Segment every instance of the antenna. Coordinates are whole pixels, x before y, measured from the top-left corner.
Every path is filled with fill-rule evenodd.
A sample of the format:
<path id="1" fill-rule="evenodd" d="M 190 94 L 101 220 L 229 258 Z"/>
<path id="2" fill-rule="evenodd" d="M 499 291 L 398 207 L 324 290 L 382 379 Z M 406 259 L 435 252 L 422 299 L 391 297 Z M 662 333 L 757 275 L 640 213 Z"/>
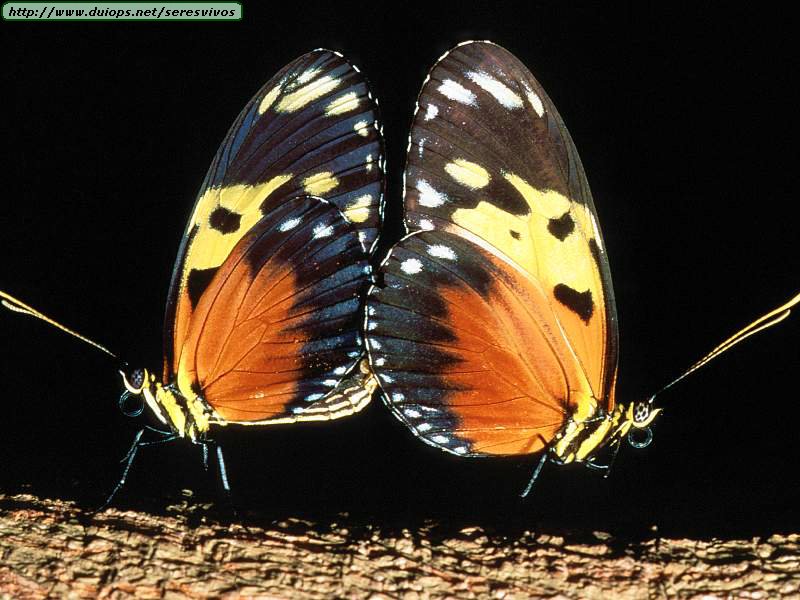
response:
<path id="1" fill-rule="evenodd" d="M 94 341 L 61 324 L 3 291 L 0 289 L 0 303 L 6 308 L 11 311 L 27 315 L 41 320 L 90 345 L 116 359 L 119 360 L 117 356 L 105 347 Z"/>
<path id="2" fill-rule="evenodd" d="M 789 316 L 792 308 L 800 303 L 800 293 L 784 304 L 772 310 L 758 318 L 725 340 L 692 365 L 678 377 L 663 387 L 649 398 L 649 403 L 653 403 L 655 397 L 676 384 L 689 375 L 729 350 L 745 339 L 759 332 L 778 324 Z"/>

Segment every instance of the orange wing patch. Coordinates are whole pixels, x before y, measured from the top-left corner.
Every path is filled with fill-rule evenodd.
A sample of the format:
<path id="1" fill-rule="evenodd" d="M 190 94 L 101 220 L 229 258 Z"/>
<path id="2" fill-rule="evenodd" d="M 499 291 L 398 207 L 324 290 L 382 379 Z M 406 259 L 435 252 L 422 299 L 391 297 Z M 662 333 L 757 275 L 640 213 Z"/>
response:
<path id="1" fill-rule="evenodd" d="M 383 266 L 385 287 L 371 289 L 368 309 L 369 353 L 394 413 L 427 442 L 456 454 L 477 455 L 525 454 L 540 450 L 553 439 L 570 415 L 583 420 L 598 412 L 592 389 L 562 332 L 540 283 L 509 261 L 492 253 L 488 248 L 449 233 L 430 231 L 410 235 L 394 248 Z"/>
<path id="2" fill-rule="evenodd" d="M 221 421 L 260 423 L 302 420 L 306 413 L 315 420 L 320 417 L 318 403 L 340 392 L 339 385 L 356 369 L 362 353 L 360 333 L 360 299 L 368 283 L 369 266 L 355 229 L 334 206 L 317 198 L 293 198 L 270 211 L 242 238 L 215 275 L 197 305 L 179 354 L 177 382 L 180 393 L 189 399 L 201 395 Z M 350 413 L 361 408 L 370 399 L 362 386 L 350 401 Z M 329 419 L 336 410 L 341 417 L 349 406 L 340 403 L 340 407 L 327 406 L 324 412 Z"/>

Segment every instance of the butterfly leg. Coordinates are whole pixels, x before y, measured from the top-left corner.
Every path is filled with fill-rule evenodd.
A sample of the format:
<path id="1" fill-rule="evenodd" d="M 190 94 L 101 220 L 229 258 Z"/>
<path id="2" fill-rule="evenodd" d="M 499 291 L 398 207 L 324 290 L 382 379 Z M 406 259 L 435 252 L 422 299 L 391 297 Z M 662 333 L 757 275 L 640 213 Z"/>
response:
<path id="1" fill-rule="evenodd" d="M 235 517 L 239 516 L 238 512 L 235 505 L 232 492 L 228 478 L 226 464 L 221 446 L 216 441 L 210 440 L 204 440 L 200 443 L 203 447 L 204 464 L 207 470 L 208 464 L 209 446 L 213 446 L 214 452 L 216 456 L 219 469 L 220 481 L 228 503 Z"/>
<path id="2" fill-rule="evenodd" d="M 611 459 L 606 467 L 606 473 L 604 474 L 604 478 L 608 478 L 611 472 L 611 468 L 615 461 L 620 449 L 621 443 L 618 439 L 614 446 L 614 451 L 611 457 Z"/>
<path id="3" fill-rule="evenodd" d="M 125 463 L 124 469 L 120 479 L 99 510 L 103 510 L 108 507 L 115 496 L 125 483 L 130 470 L 138 451 L 141 447 L 166 443 L 177 439 L 177 435 L 170 432 L 166 432 L 148 426 L 138 431 L 130 448 L 121 461 Z M 161 439 L 146 441 L 141 441 L 146 430 L 154 431 L 163 436 Z"/>
<path id="4" fill-rule="evenodd" d="M 204 440 L 198 443 L 202 444 L 204 467 L 208 469 L 209 446 L 212 446 L 217 459 L 217 463 L 219 467 L 220 482 L 226 495 L 230 500 L 232 493 L 227 474 L 226 466 L 221 446 L 216 441 L 210 440 Z"/>
<path id="5" fill-rule="evenodd" d="M 219 467 L 221 480 L 223 485 L 223 488 L 228 496 L 231 497 L 231 490 L 228 479 L 226 467 L 221 447 L 217 443 L 216 447 L 216 451 L 217 459 Z"/>
<path id="6" fill-rule="evenodd" d="M 528 496 L 532 489 L 534 484 L 538 477 L 548 457 L 547 451 L 545 450 L 542 455 L 542 457 L 538 463 L 528 483 L 523 491 L 520 495 L 521 498 L 524 498 Z"/>
<path id="7" fill-rule="evenodd" d="M 122 463 L 128 461 L 132 453 L 135 454 L 140 447 L 163 443 L 177 439 L 177 435 L 173 434 L 170 432 L 148 426 L 145 426 L 135 437 L 135 442 L 119 462 Z M 146 430 L 154 432 L 164 437 L 161 439 L 141 442 L 140 439 Z"/>
<path id="8" fill-rule="evenodd" d="M 610 465 L 603 465 L 595 463 L 591 461 L 587 461 L 583 464 L 588 468 L 593 470 L 602 471 L 607 471 L 610 467 Z"/>
<path id="9" fill-rule="evenodd" d="M 613 452 L 609 461 L 607 464 L 599 464 L 590 459 L 585 462 L 584 463 L 587 468 L 595 470 L 605 471 L 604 478 L 608 478 L 615 460 L 618 454 L 620 447 L 620 443 L 615 441 Z"/>

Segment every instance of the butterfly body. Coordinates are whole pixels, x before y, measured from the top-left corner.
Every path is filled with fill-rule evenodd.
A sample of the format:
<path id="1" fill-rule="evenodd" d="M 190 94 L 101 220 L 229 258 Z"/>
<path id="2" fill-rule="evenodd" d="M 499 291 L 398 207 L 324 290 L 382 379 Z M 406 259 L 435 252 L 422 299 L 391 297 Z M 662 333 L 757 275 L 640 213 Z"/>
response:
<path id="1" fill-rule="evenodd" d="M 210 167 L 197 198 L 175 262 L 165 316 L 163 372 L 160 381 L 149 369 L 121 372 L 127 394 L 138 394 L 163 426 L 155 442 L 142 442 L 140 431 L 129 454 L 125 475 L 139 446 L 185 438 L 204 447 L 216 446 L 223 486 L 229 491 L 221 449 L 213 441 L 213 429 L 231 424 L 261 426 L 338 419 L 360 411 L 367 405 L 377 384 L 366 366 L 361 329 L 363 298 L 372 276 L 368 258 L 376 239 L 383 203 L 383 142 L 377 118 L 377 105 L 362 74 L 338 53 L 320 49 L 294 60 L 266 83 L 246 105 L 227 134 Z"/>
<path id="2" fill-rule="evenodd" d="M 571 137 L 543 88 L 517 58 L 490 42 L 468 42 L 446 53 L 433 67 L 420 92 L 410 136 L 405 178 L 405 225 L 412 232 L 397 244 L 381 266 L 383 285 L 371 288 L 367 330 L 370 358 L 390 409 L 426 442 L 462 456 L 528 455 L 552 447 L 560 435 L 559 461 L 590 454 L 586 447 L 570 450 L 583 439 L 593 447 L 622 420 L 615 406 L 618 333 L 611 277 L 589 187 Z"/>
<path id="3" fill-rule="evenodd" d="M 124 413 L 136 416 L 146 407 L 162 425 L 140 429 L 128 454 L 121 486 L 139 447 L 184 438 L 203 446 L 206 457 L 209 444 L 216 447 L 224 487 L 229 490 L 220 448 L 213 442 L 213 429 L 229 425 L 259 426 L 338 419 L 363 410 L 377 385 L 366 364 L 362 330 L 364 297 L 373 277 L 369 257 L 376 240 L 383 206 L 384 154 L 377 105 L 361 72 L 338 53 L 318 48 L 292 61 L 267 82 L 245 106 L 226 135 L 201 186 L 178 251 L 166 305 L 163 342 L 164 358 L 161 378 L 152 369 L 119 369 L 126 389 L 119 401 Z M 0 297 L 7 308 L 37 317 L 118 359 L 114 353 L 1 291 Z M 133 395 L 142 398 L 141 410 L 124 410 Z M 143 441 L 144 434 L 158 439 Z"/>
<path id="4" fill-rule="evenodd" d="M 446 52 L 431 69 L 419 94 L 410 132 L 404 182 L 404 223 L 409 233 L 393 246 L 380 266 L 378 280 L 368 293 L 366 327 L 368 355 L 387 407 L 413 434 L 427 444 L 454 455 L 472 458 L 542 454 L 523 496 L 528 493 L 546 461 L 561 464 L 580 463 L 592 468 L 607 470 L 624 440 L 637 449 L 653 441 L 650 426 L 662 410 L 653 406 L 656 396 L 744 339 L 783 320 L 800 300 L 800 294 L 736 332 L 649 399 L 622 404 L 617 402 L 618 322 L 609 262 L 591 192 L 573 140 L 548 94 L 520 60 L 502 47 L 487 41 L 468 41 Z"/>
<path id="5" fill-rule="evenodd" d="M 609 263 L 589 185 L 572 138 L 552 101 L 530 71 L 513 54 L 491 42 L 470 40 L 445 53 L 431 69 L 420 91 L 410 133 L 404 181 L 404 222 L 408 233 L 391 249 L 381 265 L 378 283 L 369 290 L 366 321 L 368 354 L 386 405 L 421 441 L 453 455 L 468 457 L 543 455 L 531 481 L 535 479 L 545 461 L 605 468 L 600 456 L 610 449 L 612 459 L 624 439 L 636 447 L 648 446 L 652 438 L 650 426 L 661 411 L 650 399 L 623 404 L 617 402 L 618 323 Z"/>

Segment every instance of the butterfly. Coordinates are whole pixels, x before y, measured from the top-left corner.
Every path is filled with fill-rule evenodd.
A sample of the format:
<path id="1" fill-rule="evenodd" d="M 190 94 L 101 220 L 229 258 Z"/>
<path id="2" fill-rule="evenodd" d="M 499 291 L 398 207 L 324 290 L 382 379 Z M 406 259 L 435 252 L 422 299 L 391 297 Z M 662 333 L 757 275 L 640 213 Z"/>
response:
<path id="1" fill-rule="evenodd" d="M 221 448 L 213 442 L 212 429 L 230 424 L 267 425 L 336 419 L 358 412 L 368 404 L 376 384 L 366 365 L 362 330 L 363 300 L 371 275 L 369 258 L 378 235 L 384 195 L 384 147 L 376 103 L 361 72 L 338 53 L 319 48 L 294 60 L 271 78 L 245 106 L 222 142 L 201 187 L 178 252 L 167 301 L 164 331 L 164 363 L 159 377 L 150 369 L 122 367 L 120 372 L 125 389 L 119 406 L 135 416 L 146 406 L 160 425 L 139 430 L 125 460 L 124 474 L 108 501 L 124 482 L 139 447 L 185 438 L 202 445 L 207 460 L 209 446 L 215 447 L 224 488 L 230 492 Z M 5 307 L 42 319 L 116 358 L 116 354 L 48 317 L 6 293 L 0 292 Z"/>
<path id="2" fill-rule="evenodd" d="M 662 410 L 653 406 L 655 396 L 625 405 L 617 402 L 618 321 L 608 259 L 587 179 L 575 146 L 553 103 L 527 68 L 509 51 L 486 40 L 461 43 L 441 57 L 428 74 L 419 94 L 410 134 L 404 180 L 405 225 L 408 233 L 389 251 L 368 294 L 366 328 L 369 359 L 386 405 L 411 432 L 424 442 L 450 454 L 467 457 L 542 455 L 522 496 L 528 493 L 545 462 L 581 464 L 607 470 L 598 457 L 604 448 L 618 449 L 623 438 L 639 448 L 653 440 L 650 425 Z M 790 307 L 800 302 L 800 296 L 744 328 L 690 368 L 678 381 L 742 339 L 787 317 Z"/>

